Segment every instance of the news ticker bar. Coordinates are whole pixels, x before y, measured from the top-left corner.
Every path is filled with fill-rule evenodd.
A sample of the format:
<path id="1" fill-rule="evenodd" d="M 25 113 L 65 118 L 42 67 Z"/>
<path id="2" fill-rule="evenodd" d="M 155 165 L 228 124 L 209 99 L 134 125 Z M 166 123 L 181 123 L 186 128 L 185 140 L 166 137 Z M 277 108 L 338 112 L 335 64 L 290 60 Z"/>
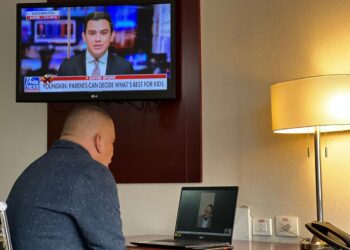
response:
<path id="1" fill-rule="evenodd" d="M 69 92 L 90 92 L 113 91 L 148 91 L 167 90 L 168 87 L 167 82 L 167 74 L 143 74 L 141 75 L 124 75 L 102 76 L 41 76 L 43 77 L 36 76 L 24 77 L 24 92 L 28 93 L 32 92 L 36 93 Z"/>

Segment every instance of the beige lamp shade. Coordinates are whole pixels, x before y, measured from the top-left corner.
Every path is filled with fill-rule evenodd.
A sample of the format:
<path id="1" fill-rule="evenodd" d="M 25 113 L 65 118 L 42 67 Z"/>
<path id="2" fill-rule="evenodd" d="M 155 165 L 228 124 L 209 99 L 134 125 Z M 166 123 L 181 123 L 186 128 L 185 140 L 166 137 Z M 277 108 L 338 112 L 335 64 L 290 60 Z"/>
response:
<path id="1" fill-rule="evenodd" d="M 283 82 L 271 85 L 272 130 L 277 133 L 313 133 L 317 126 L 321 132 L 326 132 L 350 130 L 350 75 L 325 75 L 305 78 Z"/>

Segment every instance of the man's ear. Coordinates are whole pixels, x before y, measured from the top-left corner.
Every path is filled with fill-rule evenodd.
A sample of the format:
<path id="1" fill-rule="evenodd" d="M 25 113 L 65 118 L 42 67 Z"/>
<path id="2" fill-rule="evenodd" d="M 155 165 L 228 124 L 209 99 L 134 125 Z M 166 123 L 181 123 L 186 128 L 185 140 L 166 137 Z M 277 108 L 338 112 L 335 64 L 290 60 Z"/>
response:
<path id="1" fill-rule="evenodd" d="M 102 139 L 102 135 L 101 134 L 97 134 L 95 137 L 94 143 L 95 145 L 96 150 L 98 153 L 102 153 L 103 149 Z"/>
<path id="2" fill-rule="evenodd" d="M 111 35 L 111 39 L 110 42 L 113 43 L 115 39 L 115 35 L 116 35 L 115 31 L 113 30 Z"/>
<path id="3" fill-rule="evenodd" d="M 86 36 L 85 32 L 82 32 L 82 37 L 84 41 L 85 43 L 86 41 Z"/>

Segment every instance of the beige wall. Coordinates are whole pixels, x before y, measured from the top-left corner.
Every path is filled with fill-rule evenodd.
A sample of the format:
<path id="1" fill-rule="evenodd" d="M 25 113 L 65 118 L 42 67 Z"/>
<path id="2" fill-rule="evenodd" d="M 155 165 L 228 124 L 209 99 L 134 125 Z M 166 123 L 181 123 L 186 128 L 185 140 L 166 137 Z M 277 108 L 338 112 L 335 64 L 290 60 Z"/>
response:
<path id="1" fill-rule="evenodd" d="M 16 67 L 16 1 L 8 0 L 1 1 L 0 16 L 0 28 L 1 32 L 0 53 L 1 57 L 0 66 L 0 82 L 1 87 L 0 92 L 0 150 L 0 200 L 4 200 L 7 196 L 10 189 L 14 181 L 27 165 L 34 159 L 41 155 L 46 149 L 47 120 L 46 111 L 46 105 L 42 104 L 15 103 Z M 27 0 L 21 2 L 36 2 Z"/>
<path id="2" fill-rule="evenodd" d="M 240 185 L 239 204 L 248 204 L 254 217 L 274 217 L 278 215 L 299 216 L 301 236 L 309 236 L 303 225 L 316 218 L 314 172 L 313 158 L 306 158 L 306 147 L 313 142 L 304 135 L 280 135 L 271 133 L 269 84 L 277 82 L 307 76 L 338 73 L 350 73 L 350 0 L 201 0 L 203 104 L 203 185 Z M 45 151 L 46 136 L 46 104 L 15 104 L 15 4 L 13 0 L 2 0 L 0 25 L 3 32 L 1 55 L 5 55 L 0 67 L 2 87 L 0 94 L 0 129 L 1 133 L 0 170 L 0 199 L 5 199 L 15 179 L 28 163 Z M 125 235 L 152 233 L 172 233 L 175 221 L 180 187 L 184 184 L 118 184 Z M 350 175 L 350 161 L 348 157 L 350 145 L 350 133 L 329 134 L 326 139 L 329 150 L 329 158 L 323 159 L 325 219 L 350 232 L 350 186 L 348 182 Z M 263 240 L 287 240 L 282 238 L 270 237 Z"/>
<path id="3" fill-rule="evenodd" d="M 203 111 L 204 169 L 210 168 L 210 173 L 204 172 L 208 180 L 215 176 L 216 160 L 220 158 L 219 165 L 228 169 L 227 175 L 240 185 L 239 203 L 250 205 L 253 217 L 274 217 L 278 215 L 298 216 L 300 220 L 301 235 L 308 235 L 303 225 L 307 222 L 316 219 L 314 172 L 314 158 L 306 158 L 306 146 L 314 143 L 304 135 L 281 135 L 271 133 L 271 121 L 269 87 L 271 83 L 302 77 L 324 74 L 350 73 L 350 1 L 314 0 L 266 0 L 262 1 L 252 0 L 202 0 L 202 60 L 203 82 Z M 323 160 L 324 188 L 324 205 L 325 219 L 350 232 L 350 225 L 348 211 L 350 210 L 349 193 L 350 160 L 348 153 L 350 138 L 350 133 L 328 135 L 329 158 Z"/>

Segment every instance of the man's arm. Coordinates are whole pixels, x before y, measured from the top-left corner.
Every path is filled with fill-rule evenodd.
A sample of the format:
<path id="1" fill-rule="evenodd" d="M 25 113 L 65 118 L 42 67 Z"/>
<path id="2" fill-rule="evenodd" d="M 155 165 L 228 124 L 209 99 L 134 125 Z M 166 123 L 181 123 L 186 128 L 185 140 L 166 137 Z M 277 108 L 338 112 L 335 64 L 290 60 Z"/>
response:
<path id="1" fill-rule="evenodd" d="M 81 232 L 84 241 L 89 249 L 110 250 L 125 250 L 125 242 L 122 231 L 122 224 L 120 214 L 120 208 L 116 185 L 113 177 L 107 168 L 105 169 L 100 169 L 105 167 L 101 165 L 93 166 L 98 170 L 92 173 L 90 172 L 82 174 L 76 184 L 71 199 L 71 212 Z"/>

